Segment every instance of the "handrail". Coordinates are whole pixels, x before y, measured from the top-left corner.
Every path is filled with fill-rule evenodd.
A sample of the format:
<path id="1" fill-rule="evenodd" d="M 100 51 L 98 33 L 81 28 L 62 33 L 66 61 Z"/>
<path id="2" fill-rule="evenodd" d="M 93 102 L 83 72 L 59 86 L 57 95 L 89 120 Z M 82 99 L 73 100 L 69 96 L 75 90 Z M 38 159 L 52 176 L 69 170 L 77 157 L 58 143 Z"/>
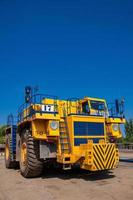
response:
<path id="1" fill-rule="evenodd" d="M 7 126 L 9 126 L 16 125 L 18 121 L 18 117 L 15 116 L 11 114 L 9 114 L 7 118 Z"/>
<path id="2" fill-rule="evenodd" d="M 24 118 L 23 114 L 24 115 L 23 111 L 26 110 L 26 117 L 28 117 L 28 112 L 30 108 L 31 105 L 38 104 L 44 105 L 46 104 L 42 103 L 42 99 L 43 100 L 46 98 L 53 99 L 54 101 L 54 106 L 55 104 L 54 109 L 55 114 L 57 111 L 57 104 L 58 96 L 51 95 L 45 94 L 34 94 L 34 96 L 33 94 L 29 100 L 29 103 L 24 103 L 19 107 L 18 112 L 18 121 L 20 121 L 24 119 Z"/>
<path id="3" fill-rule="evenodd" d="M 133 150 L 133 143 L 124 143 L 126 144 L 120 143 L 116 143 L 117 147 L 122 150 L 122 149 L 125 150 L 123 149 Z"/>
<path id="4" fill-rule="evenodd" d="M 124 118 L 124 103 L 121 101 L 119 104 L 119 111 L 117 111 L 115 103 L 109 103 L 107 104 L 109 115 L 109 116 L 120 117 Z"/>
<path id="5" fill-rule="evenodd" d="M 81 98 L 74 97 L 72 98 L 68 98 L 67 101 L 67 113 L 72 114 L 71 113 L 72 113 L 71 110 L 72 108 L 76 108 L 76 113 L 74 114 L 78 114 L 79 112 L 79 106 L 78 102 L 79 102 Z M 75 102 L 76 104 L 77 105 L 72 105 L 72 102 Z M 68 112 L 70 111 L 70 113 Z"/>

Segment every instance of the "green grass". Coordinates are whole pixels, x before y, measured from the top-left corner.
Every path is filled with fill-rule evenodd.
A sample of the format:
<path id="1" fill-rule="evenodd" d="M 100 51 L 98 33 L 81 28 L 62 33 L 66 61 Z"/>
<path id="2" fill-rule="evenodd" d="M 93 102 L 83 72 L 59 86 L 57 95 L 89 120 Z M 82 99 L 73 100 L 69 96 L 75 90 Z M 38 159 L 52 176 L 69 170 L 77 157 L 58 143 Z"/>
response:
<path id="1" fill-rule="evenodd" d="M 6 126 L 5 125 L 1 125 L 0 128 L 0 144 L 4 144 L 5 140 L 5 130 Z"/>
<path id="2" fill-rule="evenodd" d="M 5 142 L 5 137 L 4 136 L 0 136 L 0 144 L 4 144 Z"/>

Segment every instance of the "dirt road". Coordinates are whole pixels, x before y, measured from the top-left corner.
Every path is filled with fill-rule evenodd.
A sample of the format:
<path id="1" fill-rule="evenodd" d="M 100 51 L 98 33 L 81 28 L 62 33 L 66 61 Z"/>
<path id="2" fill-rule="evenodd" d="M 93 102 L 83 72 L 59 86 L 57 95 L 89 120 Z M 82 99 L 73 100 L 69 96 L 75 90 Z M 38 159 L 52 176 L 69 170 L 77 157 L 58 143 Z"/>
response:
<path id="1" fill-rule="evenodd" d="M 43 173 L 42 177 L 38 178 L 30 179 L 26 179 L 21 176 L 18 170 L 11 170 L 5 169 L 4 164 L 4 158 L 0 156 L 0 200 L 80 200 L 125 200 L 125 199 L 129 200 L 133 199 L 133 164 L 121 164 L 118 169 L 116 169 L 108 174 L 109 175 L 93 174 L 89 173 L 89 172 L 76 169 L 72 171 L 66 172 L 61 171 L 57 170 L 49 171 Z"/>

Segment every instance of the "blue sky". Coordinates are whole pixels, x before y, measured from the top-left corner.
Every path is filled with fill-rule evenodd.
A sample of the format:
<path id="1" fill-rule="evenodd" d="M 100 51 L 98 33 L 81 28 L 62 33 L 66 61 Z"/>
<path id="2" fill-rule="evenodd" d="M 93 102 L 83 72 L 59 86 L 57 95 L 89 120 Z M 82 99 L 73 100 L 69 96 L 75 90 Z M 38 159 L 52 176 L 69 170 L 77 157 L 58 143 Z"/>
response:
<path id="1" fill-rule="evenodd" d="M 87 0 L 31 0 L 21 0 L 17 1 L 13 0 L 1 0 L 0 3 L 0 76 L 0 124 L 5 123 L 7 114 L 11 112 L 16 113 L 19 105 L 23 103 L 24 89 L 25 85 L 39 85 L 42 93 L 57 95 L 61 98 L 90 96 L 106 98 L 109 102 L 117 98 L 125 97 L 126 101 L 126 114 L 127 118 L 133 117 L 133 1 L 125 0 L 95 0 L 91 1 Z"/>

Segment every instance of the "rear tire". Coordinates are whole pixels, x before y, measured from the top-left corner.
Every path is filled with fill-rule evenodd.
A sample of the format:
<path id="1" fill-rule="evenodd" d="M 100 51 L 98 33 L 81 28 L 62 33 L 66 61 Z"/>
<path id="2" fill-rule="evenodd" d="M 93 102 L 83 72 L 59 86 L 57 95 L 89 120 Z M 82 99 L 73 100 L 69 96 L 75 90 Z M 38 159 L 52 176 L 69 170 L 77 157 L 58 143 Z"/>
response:
<path id="1" fill-rule="evenodd" d="M 18 166 L 18 162 L 14 161 L 13 157 L 12 148 L 12 143 L 11 136 L 9 133 L 7 136 L 6 134 L 5 145 L 5 164 L 6 168 L 10 169 L 15 168 L 19 167 Z"/>
<path id="2" fill-rule="evenodd" d="M 20 170 L 22 175 L 26 178 L 38 177 L 39 176 L 42 174 L 43 166 L 43 160 L 42 162 L 39 158 L 39 145 L 38 141 L 35 141 L 31 135 L 31 133 L 27 130 L 21 135 L 20 148 Z"/>

